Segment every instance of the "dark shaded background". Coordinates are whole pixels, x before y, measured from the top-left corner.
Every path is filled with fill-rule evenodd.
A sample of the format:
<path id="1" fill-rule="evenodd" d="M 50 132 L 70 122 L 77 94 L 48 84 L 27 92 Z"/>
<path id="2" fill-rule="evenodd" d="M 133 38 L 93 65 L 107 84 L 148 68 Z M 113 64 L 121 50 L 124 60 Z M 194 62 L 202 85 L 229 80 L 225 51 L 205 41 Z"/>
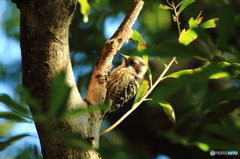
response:
<path id="1" fill-rule="evenodd" d="M 205 98 L 214 92 L 225 93 L 225 90 L 231 88 L 239 89 L 240 83 L 239 77 L 232 79 L 209 80 L 199 94 L 192 94 L 188 87 L 182 87 L 176 90 L 168 97 L 165 100 L 171 104 L 175 111 L 177 121 L 176 125 L 169 121 L 162 108 L 155 102 L 145 102 L 115 129 L 101 138 L 101 147 L 100 152 L 104 158 L 118 159 L 122 158 L 137 159 L 163 159 L 158 155 L 165 155 L 172 159 L 183 159 L 187 158 L 194 159 L 208 159 L 213 158 L 232 159 L 239 158 L 239 156 L 210 156 L 209 150 L 230 151 L 238 151 L 240 154 L 240 131 L 239 108 L 230 113 L 214 114 L 213 107 L 218 109 L 217 104 L 222 102 L 227 101 L 230 107 L 232 103 L 236 107 L 237 102 L 233 103 L 231 97 L 222 101 L 217 94 L 212 98 L 218 98 L 214 104 L 207 106 L 209 111 L 202 111 L 201 106 L 206 102 Z M 70 29 L 70 44 L 71 58 L 76 79 L 80 91 L 84 98 L 88 86 L 93 66 L 105 41 L 109 39 L 120 23 L 131 6 L 132 1 L 126 0 L 113 1 L 107 0 L 90 0 L 91 10 L 88 23 L 84 23 L 79 6 L 76 10 Z M 234 18 L 234 24 L 226 24 L 230 29 L 233 25 L 233 30 L 218 30 L 215 28 L 206 30 L 208 41 L 200 40 L 192 43 L 190 47 L 208 54 L 211 61 L 216 56 L 223 57 L 230 62 L 239 62 L 239 49 L 240 45 L 239 36 L 239 32 L 240 16 L 239 12 L 240 6 L 238 0 L 232 1 L 227 1 L 232 5 L 226 5 L 222 0 L 202 0 L 192 4 L 184 10 L 180 16 L 181 25 L 181 29 L 188 28 L 188 20 L 192 17 L 196 18 L 201 10 L 204 22 L 212 18 L 221 17 L 226 19 L 230 18 Z M 147 0 L 136 23 L 133 28 L 139 32 L 147 42 L 147 48 L 155 47 L 166 41 L 177 41 L 178 37 L 177 25 L 172 20 L 172 14 L 171 10 L 162 10 L 158 8 L 160 3 L 166 4 L 166 1 L 154 0 Z M 13 98 L 18 99 L 18 95 L 14 91 L 16 85 L 21 84 L 21 73 L 20 58 L 11 63 L 11 57 L 8 59 L 10 62 L 2 61 L 0 55 L 0 83 L 12 86 L 11 90 Z M 3 29 L 7 37 L 19 41 L 19 13 L 15 5 L 6 0 L 7 7 L 6 11 L 2 14 Z M 173 65 L 170 70 L 169 73 L 185 69 L 193 69 L 207 64 L 209 62 L 189 57 L 178 59 L 178 65 Z M 115 113 L 111 114 L 103 124 L 103 130 L 119 119 L 131 106 L 131 101 Z M 21 158 L 33 158 L 37 148 L 30 143 L 34 141 L 25 139 L 30 144 L 26 144 L 26 150 L 20 149 L 16 149 L 16 146 L 23 147 L 20 144 L 15 146 L 15 150 L 19 153 L 23 153 Z M 154 80 L 162 72 L 163 67 L 156 59 L 151 58 L 150 66 L 153 72 Z M 134 46 L 131 44 L 127 44 L 118 52 L 129 55 L 134 52 Z M 157 90 L 167 83 L 175 79 L 169 79 L 160 83 L 158 87 L 152 94 L 154 96 L 161 96 Z M 114 63 L 114 68 L 122 61 L 117 53 Z M 225 7 L 228 7 L 234 11 L 232 15 L 225 12 Z M 221 37 L 220 32 L 229 31 L 229 36 Z M 1 92 L 10 92 L 5 87 L 1 87 Z M 1 54 L 7 54 L 7 47 L 6 48 Z M 170 62 L 168 58 L 163 58 L 166 63 Z M 202 150 L 200 145 L 205 145 L 205 151 Z M 239 92 L 235 94 L 234 99 L 239 96 Z M 225 42 L 220 41 L 221 38 L 226 38 Z M 8 135 L 2 134 L 2 139 Z M 159 55 L 161 58 L 161 50 L 159 50 Z M 7 129 L 11 129 L 10 125 Z"/>

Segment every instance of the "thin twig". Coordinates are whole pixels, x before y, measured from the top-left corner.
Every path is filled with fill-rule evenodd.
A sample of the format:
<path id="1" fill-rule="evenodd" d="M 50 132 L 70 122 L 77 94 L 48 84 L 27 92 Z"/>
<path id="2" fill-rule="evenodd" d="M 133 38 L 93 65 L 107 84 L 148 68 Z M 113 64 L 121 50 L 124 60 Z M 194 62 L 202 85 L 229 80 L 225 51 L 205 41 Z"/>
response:
<path id="1" fill-rule="evenodd" d="M 179 19 L 179 14 L 180 14 L 177 10 L 177 6 L 176 8 L 173 2 L 173 9 L 175 16 L 175 17 L 174 21 L 176 21 L 178 29 L 179 35 L 181 32 L 181 31 Z"/>
<path id="2" fill-rule="evenodd" d="M 149 95 L 158 84 L 161 80 L 166 79 L 163 77 L 169 69 L 172 64 L 173 64 L 176 59 L 176 57 L 173 57 L 173 58 L 166 68 L 164 70 L 157 80 L 149 90 L 139 102 L 135 103 L 131 109 L 126 113 L 116 122 L 110 127 L 109 128 L 105 130 L 98 134 L 101 135 L 102 135 L 110 131 L 116 127 L 118 125 L 130 114 L 144 101 L 146 101 L 147 96 Z"/>

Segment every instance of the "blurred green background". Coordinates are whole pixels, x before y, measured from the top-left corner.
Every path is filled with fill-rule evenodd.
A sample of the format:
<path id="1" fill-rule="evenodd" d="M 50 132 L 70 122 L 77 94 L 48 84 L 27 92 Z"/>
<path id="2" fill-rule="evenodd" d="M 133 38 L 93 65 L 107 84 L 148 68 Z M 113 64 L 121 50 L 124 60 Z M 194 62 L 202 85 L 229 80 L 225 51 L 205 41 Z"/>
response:
<path id="1" fill-rule="evenodd" d="M 234 67 L 229 67 L 223 71 L 229 74 L 228 78 L 208 79 L 207 73 L 213 74 L 220 70 L 214 69 L 214 65 L 210 65 L 205 73 L 194 76 L 187 76 L 183 78 L 163 80 L 151 95 L 155 100 L 151 102 L 145 102 L 117 127 L 112 131 L 102 136 L 100 143 L 100 152 L 103 158 L 116 159 L 180 159 L 191 158 L 208 159 L 213 158 L 232 159 L 239 158 L 239 156 L 221 155 L 210 156 L 210 150 L 221 151 L 240 151 L 240 113 L 239 109 L 240 101 L 240 85 L 239 70 Z M 178 64 L 173 64 L 168 73 L 179 71 L 183 69 L 193 69 L 213 63 L 226 62 L 239 64 L 240 34 L 239 30 L 240 18 L 240 2 L 236 0 L 229 1 L 217 0 L 204 0 L 195 2 L 186 8 L 180 15 L 181 29 L 188 29 L 188 21 L 191 17 L 196 18 L 202 10 L 203 22 L 213 18 L 220 18 L 217 28 L 207 29 L 188 47 L 207 56 L 208 60 L 202 60 L 189 56 L 181 56 L 176 49 L 172 54 L 181 57 L 177 58 Z M 83 23 L 83 16 L 80 12 L 80 5 L 76 10 L 70 28 L 69 37 L 71 57 L 75 77 L 80 93 L 85 97 L 92 70 L 105 41 L 111 37 L 132 5 L 132 1 L 126 0 L 113 1 L 107 0 L 89 0 L 91 10 L 88 23 Z M 0 93 L 5 93 L 18 103 L 20 99 L 19 94 L 15 89 L 21 82 L 21 61 L 19 39 L 19 11 L 14 4 L 7 0 L 1 0 L 0 23 Z M 1 113 L 0 118 L 0 158 L 6 159 L 17 158 L 32 159 L 41 158 L 39 142 L 33 122 L 6 119 Z M 165 0 L 146 0 L 140 15 L 133 28 L 141 34 L 145 40 L 149 49 L 156 48 L 164 42 L 177 42 L 179 34 L 176 23 L 172 19 L 173 11 L 158 9 L 159 4 L 166 4 Z M 162 96 L 166 90 L 170 90 L 169 95 L 163 98 L 172 105 L 176 115 L 176 126 L 171 122 L 158 104 L 157 98 Z M 109 116 L 103 123 L 102 129 L 107 128 L 116 121 L 130 108 L 133 101 L 129 101 L 125 106 Z M 152 56 L 150 60 L 150 66 L 155 81 L 164 68 L 162 64 Z M 153 53 L 149 51 L 150 54 L 160 56 L 167 64 L 171 59 L 164 54 L 164 50 L 153 49 Z M 135 51 L 134 46 L 130 43 L 124 45 L 120 53 L 129 55 Z M 23 133 L 32 134 L 15 142 L 10 142 L 9 138 Z M 118 53 L 113 62 L 113 68 L 120 64 L 121 59 Z M 7 112 L 9 107 L 0 102 L 0 112 Z M 181 1 L 174 1 L 176 5 Z"/>

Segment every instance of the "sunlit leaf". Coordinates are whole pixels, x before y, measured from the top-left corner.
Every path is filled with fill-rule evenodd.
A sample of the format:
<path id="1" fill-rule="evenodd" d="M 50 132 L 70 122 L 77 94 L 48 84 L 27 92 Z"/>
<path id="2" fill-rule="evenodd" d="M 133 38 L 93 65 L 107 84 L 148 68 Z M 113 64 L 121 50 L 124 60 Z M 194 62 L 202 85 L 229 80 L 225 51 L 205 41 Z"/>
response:
<path id="1" fill-rule="evenodd" d="M 186 7 L 195 1 L 196 0 L 183 0 L 181 4 L 179 9 L 179 13 L 183 11 Z"/>
<path id="2" fill-rule="evenodd" d="M 173 73 L 166 76 L 166 78 L 177 78 L 183 75 L 189 74 L 187 75 L 192 74 L 193 74 L 197 72 L 199 72 L 203 69 L 202 68 L 198 68 L 196 69 L 189 69 L 183 70 L 176 72 Z"/>
<path id="3" fill-rule="evenodd" d="M 201 150 L 206 152 L 210 151 L 210 148 L 208 144 L 203 143 L 199 142 L 198 144 L 197 142 L 197 145 Z"/>
<path id="4" fill-rule="evenodd" d="M 159 7 L 161 9 L 171 9 L 172 11 L 172 8 L 166 5 L 160 4 Z"/>
<path id="5" fill-rule="evenodd" d="M 184 28 L 180 34 L 180 36 L 178 40 L 179 40 L 179 43 L 181 43 L 185 45 L 188 45 L 189 44 L 196 39 L 198 35 L 197 34 L 193 29 L 190 29 L 186 30 Z"/>
<path id="6" fill-rule="evenodd" d="M 196 19 L 191 18 L 188 23 L 189 23 L 189 28 L 188 30 L 184 29 L 181 31 L 178 41 L 179 39 L 179 43 L 181 43 L 185 45 L 187 45 L 191 43 L 193 41 L 198 37 L 198 35 L 195 31 L 194 28 L 197 28 L 200 23 L 201 23 L 202 19 L 201 17 Z"/>
<path id="7" fill-rule="evenodd" d="M 181 76 L 181 75 L 192 74 L 196 73 L 197 72 L 201 72 L 204 67 L 201 68 L 193 69 L 182 70 L 177 72 L 175 72 L 165 77 L 168 78 L 177 78 Z M 213 74 L 208 78 L 211 79 L 217 79 L 225 77 L 230 77 L 230 74 L 227 72 L 218 72 L 214 74 Z"/>
<path id="8" fill-rule="evenodd" d="M 198 26 L 201 22 L 202 21 L 202 17 L 195 19 L 194 18 L 190 18 L 189 23 L 188 21 L 189 25 L 189 28 L 194 28 L 198 27 Z"/>
<path id="9" fill-rule="evenodd" d="M 215 18 L 211 19 L 205 22 L 198 26 L 205 29 L 210 28 L 215 28 L 217 24 L 218 18 Z"/>
<path id="10" fill-rule="evenodd" d="M 210 76 L 209 78 L 212 79 L 217 79 L 225 77 L 226 78 L 231 77 L 229 73 L 227 72 L 219 72 L 217 73 L 216 73 Z"/>
<path id="11" fill-rule="evenodd" d="M 163 107 L 165 113 L 169 118 L 169 120 L 173 122 L 175 124 L 176 123 L 176 119 L 174 111 L 171 105 L 169 105 L 171 104 L 164 101 L 161 102 L 159 102 L 159 105 Z"/>
<path id="12" fill-rule="evenodd" d="M 133 32 L 130 38 L 130 39 L 133 43 L 134 45 L 135 43 L 136 48 L 138 51 L 142 51 L 146 49 L 146 43 L 141 35 L 141 34 L 134 30 L 133 31 Z"/>
<path id="13" fill-rule="evenodd" d="M 86 24 L 88 21 L 88 16 L 90 12 L 91 8 L 87 0 L 78 0 L 78 1 L 80 4 L 80 9 L 81 7 L 80 12 L 83 14 L 84 18 L 83 20 Z"/>
<path id="14" fill-rule="evenodd" d="M 139 102 L 142 98 L 147 92 L 149 88 L 149 85 L 147 80 L 143 80 L 137 92 L 134 102 L 135 103 Z"/>

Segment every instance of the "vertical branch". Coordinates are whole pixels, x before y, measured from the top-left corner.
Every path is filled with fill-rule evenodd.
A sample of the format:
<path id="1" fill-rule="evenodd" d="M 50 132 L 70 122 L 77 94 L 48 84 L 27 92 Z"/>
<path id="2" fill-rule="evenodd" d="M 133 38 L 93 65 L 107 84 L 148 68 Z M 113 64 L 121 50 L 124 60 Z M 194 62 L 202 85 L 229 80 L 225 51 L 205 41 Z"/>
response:
<path id="1" fill-rule="evenodd" d="M 112 65 L 112 61 L 114 56 L 119 49 L 121 48 L 122 44 L 128 40 L 132 33 L 132 29 L 131 29 L 141 10 L 143 6 L 144 2 L 141 0 L 135 0 L 132 7 L 117 30 L 111 38 L 110 40 L 106 41 L 103 48 L 100 53 L 100 56 L 97 61 L 95 65 L 88 90 L 86 99 L 93 105 L 95 105 L 102 104 L 104 101 L 106 93 L 106 88 L 107 78 L 106 78 L 111 69 Z"/>

